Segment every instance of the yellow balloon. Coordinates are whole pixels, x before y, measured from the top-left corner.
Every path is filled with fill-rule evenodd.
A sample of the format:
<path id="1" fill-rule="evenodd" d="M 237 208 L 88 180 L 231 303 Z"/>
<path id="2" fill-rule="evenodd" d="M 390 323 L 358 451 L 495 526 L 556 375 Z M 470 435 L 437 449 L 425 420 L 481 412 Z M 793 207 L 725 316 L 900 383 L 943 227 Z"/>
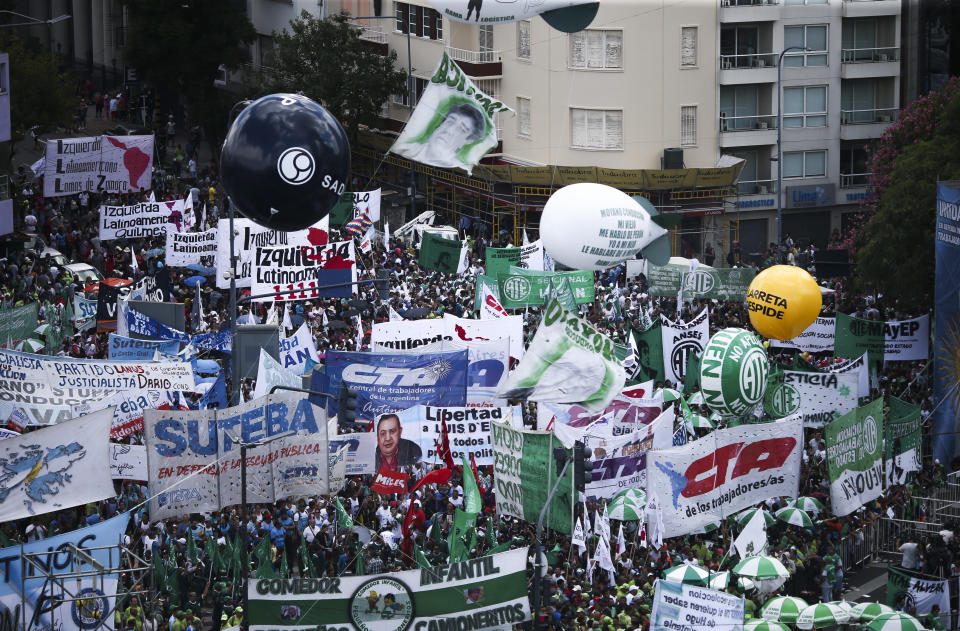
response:
<path id="1" fill-rule="evenodd" d="M 811 275 L 801 268 L 788 265 L 777 265 L 760 272 L 750 284 L 747 294 L 747 304 L 751 324 L 764 337 L 785 340 L 793 339 L 813 323 L 819 314 L 822 304 L 822 298 L 818 285 Z"/>

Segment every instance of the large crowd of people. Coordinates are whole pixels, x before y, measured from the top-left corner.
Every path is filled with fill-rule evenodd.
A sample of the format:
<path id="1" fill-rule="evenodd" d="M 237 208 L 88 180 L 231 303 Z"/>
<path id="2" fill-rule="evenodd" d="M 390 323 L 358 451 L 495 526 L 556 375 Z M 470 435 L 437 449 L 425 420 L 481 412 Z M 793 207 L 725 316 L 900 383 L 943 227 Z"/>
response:
<path id="1" fill-rule="evenodd" d="M 403 497 L 378 495 L 371 490 L 371 476 L 350 476 L 336 497 L 316 497 L 252 506 L 245 521 L 238 507 L 156 521 L 147 512 L 148 482 L 118 482 L 115 499 L 0 525 L 3 544 L 41 539 L 132 511 L 127 545 L 152 566 L 145 574 L 126 574 L 120 586 L 130 594 L 118 599 L 114 621 L 116 631 L 215 631 L 242 623 L 241 570 L 227 561 L 246 537 L 253 575 L 332 576 L 389 572 L 416 567 L 416 560 L 400 549 L 400 531 L 409 506 Z M 538 542 L 534 525 L 498 514 L 492 467 L 481 467 L 479 483 L 484 499 L 473 556 L 511 547 L 539 546 L 548 555 L 547 584 L 541 615 L 549 628 L 612 631 L 649 628 L 654 582 L 667 568 L 688 563 L 715 571 L 729 570 L 737 559 L 729 545 L 737 523 L 725 519 L 716 531 L 667 539 L 660 548 L 641 544 L 638 522 L 624 522 L 628 546 L 612 575 L 598 568 L 587 574 L 587 560 L 565 534 L 549 531 Z M 164 269 L 164 238 L 102 242 L 97 235 L 100 204 L 131 204 L 155 194 L 159 200 L 194 195 L 193 230 L 215 226 L 224 215 L 226 199 L 214 165 L 176 169 L 176 150 L 153 167 L 165 190 L 112 196 L 89 193 L 44 199 L 40 182 L 24 171 L 17 177 L 14 199 L 18 233 L 37 236 L 71 262 L 91 264 L 106 277 L 134 278 Z M 391 270 L 390 300 L 380 302 L 374 287 L 360 284 L 353 299 L 316 299 L 291 303 L 292 324 L 308 323 L 322 362 L 326 350 L 369 349 L 369 324 L 390 319 L 390 310 L 436 319 L 446 313 L 474 318 L 475 278 L 484 271 L 484 247 L 508 245 L 513 235 L 486 236 L 477 217 L 469 234 L 470 264 L 465 274 L 450 275 L 419 267 L 415 245 L 396 239 L 375 243 L 369 254 L 358 254 L 362 277 L 372 278 L 376 269 Z M 925 520 L 922 498 L 932 488 L 942 485 L 951 465 L 925 458 L 923 468 L 910 484 L 895 487 L 854 514 L 840 519 L 831 514 L 822 431 L 808 428 L 802 460 L 800 494 L 821 500 L 825 506 L 810 529 L 779 523 L 768 528 L 769 552 L 791 569 L 791 577 L 778 591 L 815 602 L 841 599 L 854 564 L 863 559 L 842 558 L 842 541 L 860 536 L 876 520 L 890 516 L 919 521 Z M 596 301 L 582 307 L 582 317 L 620 344 L 626 344 L 630 328 L 639 329 L 642 311 L 686 320 L 708 307 L 711 333 L 726 327 L 751 327 L 743 302 L 694 300 L 678 305 L 676 298 L 650 297 L 644 276 L 628 278 L 624 266 L 596 276 Z M 3 306 L 41 303 L 41 322 L 78 294 L 95 290 L 70 274 L 60 261 L 42 255 L 41 247 L 22 249 L 10 238 L 2 262 Z M 427 560 L 434 565 L 446 562 L 454 509 L 463 505 L 464 487 L 459 473 L 445 484 L 424 485 L 413 505 L 412 531 Z M 921 406 L 926 434 L 932 405 L 932 380 L 924 362 L 891 362 L 884 366 L 869 398 L 891 394 Z M 191 333 L 227 327 L 229 299 L 210 279 L 202 290 L 204 322 L 190 321 L 196 291 L 184 281 L 195 271 L 169 267 L 173 301 L 183 303 Z M 847 278 L 818 279 L 831 287 L 822 314 L 841 312 L 877 320 L 909 317 L 891 297 L 857 295 L 847 289 Z M 951 534 L 938 540 L 903 542 L 911 555 L 908 569 L 938 576 L 960 576 L 960 540 Z M 67 337 L 48 353 L 80 358 L 107 358 L 107 334 L 93 329 Z M 748 616 L 758 616 L 763 600 L 759 593 L 732 580 L 727 590 L 745 596 Z M 523 310 L 526 340 L 531 340 L 540 319 L 538 308 Z M 797 351 L 771 349 L 770 360 L 789 367 Z M 588 498 L 585 518 L 591 533 L 601 502 Z M 115 98 L 96 102 L 95 116 L 113 116 Z M 264 304 L 243 313 L 251 321 L 264 322 L 269 315 Z M 536 403 L 520 402 L 528 426 L 536 426 Z M 351 529 L 338 522 L 336 503 L 341 503 L 356 525 Z M 422 463 L 408 468 L 412 482 L 423 477 L 431 468 Z M 805 245 L 797 264 L 808 263 L 816 250 Z M 788 497 L 766 501 L 769 511 L 785 506 Z M 253 383 L 240 384 L 244 401 L 252 397 Z M 811 363 L 828 365 L 831 355 L 809 356 Z M 358 344 L 355 316 L 366 325 Z M 771 265 L 776 256 L 765 256 L 760 265 Z M 163 143 L 178 146 L 178 138 L 167 138 Z M 143 442 L 136 432 L 125 440 Z M 457 217 L 439 219 L 457 226 Z M 661 381 L 657 388 L 679 385 Z"/>

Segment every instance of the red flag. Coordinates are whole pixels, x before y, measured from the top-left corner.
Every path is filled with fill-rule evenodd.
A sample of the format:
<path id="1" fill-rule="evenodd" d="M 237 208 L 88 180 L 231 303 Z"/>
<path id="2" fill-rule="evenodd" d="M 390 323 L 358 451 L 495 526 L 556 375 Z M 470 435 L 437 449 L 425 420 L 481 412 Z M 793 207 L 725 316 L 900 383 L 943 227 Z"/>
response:
<path id="1" fill-rule="evenodd" d="M 444 484 L 452 477 L 453 473 L 450 469 L 439 469 L 430 472 L 414 484 L 408 492 L 412 494 L 423 485 L 434 483 L 439 484 Z"/>
<path id="2" fill-rule="evenodd" d="M 451 471 L 457 471 L 458 468 L 454 461 L 450 447 L 447 426 L 444 418 L 441 422 L 441 434 L 439 443 L 437 447 L 437 454 Z"/>
<path id="3" fill-rule="evenodd" d="M 478 483 L 480 479 L 478 473 L 478 468 L 475 459 L 474 454 L 471 452 L 469 457 L 470 461 L 471 469 L 475 480 L 482 495 L 486 493 L 485 489 Z"/>
<path id="4" fill-rule="evenodd" d="M 413 521 L 415 497 L 411 496 L 409 505 L 401 527 L 401 531 L 404 538 L 409 538 L 410 534 L 410 526 Z"/>
<path id="5" fill-rule="evenodd" d="M 380 494 L 405 494 L 407 485 L 409 479 L 409 475 L 403 472 L 393 471 L 386 468 L 382 467 L 375 477 L 374 483 L 370 487 L 373 492 Z"/>

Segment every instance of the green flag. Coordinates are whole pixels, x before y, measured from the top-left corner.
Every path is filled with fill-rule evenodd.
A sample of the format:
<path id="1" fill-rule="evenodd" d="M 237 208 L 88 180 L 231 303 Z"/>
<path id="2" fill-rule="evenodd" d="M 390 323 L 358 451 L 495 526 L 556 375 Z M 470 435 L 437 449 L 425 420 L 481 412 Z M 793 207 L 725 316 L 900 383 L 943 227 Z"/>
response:
<path id="1" fill-rule="evenodd" d="M 513 309 L 544 305 L 551 300 L 551 281 L 560 283 L 562 278 L 567 281 L 574 303 L 578 305 L 592 303 L 595 297 L 594 273 L 589 271 L 546 272 L 510 266 L 507 271 L 496 276 L 500 303 L 504 308 Z M 558 301 L 574 312 L 578 311 L 569 307 L 570 298 L 565 288 L 557 285 Z M 487 274 L 492 275 L 488 268 Z"/>
<path id="2" fill-rule="evenodd" d="M 173 545 L 168 546 L 168 559 L 164 566 L 165 582 L 164 586 L 168 594 L 172 597 L 179 595 L 179 568 L 176 561 L 176 556 Z"/>
<path id="3" fill-rule="evenodd" d="M 166 582 L 166 574 L 163 560 L 158 553 L 152 557 L 152 571 L 153 585 L 156 590 L 162 589 Z"/>
<path id="4" fill-rule="evenodd" d="M 215 542 L 208 539 L 207 544 L 210 568 L 213 572 L 217 572 L 220 564 L 218 547 Z"/>
<path id="5" fill-rule="evenodd" d="M 633 379 L 640 382 L 651 380 L 662 381 L 665 377 L 661 324 L 659 317 L 650 327 L 643 331 L 633 330 L 634 340 L 636 347 L 638 370 Z"/>
<path id="6" fill-rule="evenodd" d="M 192 530 L 188 528 L 187 547 L 187 556 L 189 561 L 195 566 L 199 564 L 199 559 L 197 547 L 194 539 Z"/>
<path id="7" fill-rule="evenodd" d="M 354 194 L 351 192 L 344 192 L 329 213 L 329 224 L 330 228 L 336 228 L 341 227 L 354 218 Z"/>
<path id="8" fill-rule="evenodd" d="M 691 352 L 688 357 L 686 368 L 683 381 L 683 394 L 689 396 L 700 386 L 700 353 Z"/>
<path id="9" fill-rule="evenodd" d="M 305 573 L 311 578 L 317 578 L 318 576 L 315 568 L 312 562 L 307 545 L 305 537 L 301 533 L 300 542 L 300 547 L 301 565 Z"/>
<path id="10" fill-rule="evenodd" d="M 431 525 L 430 532 L 430 536 L 433 541 L 438 544 L 442 541 L 442 527 L 440 526 L 439 519 L 434 519 Z"/>
<path id="11" fill-rule="evenodd" d="M 432 567 L 425 555 L 419 546 L 415 543 L 413 544 L 414 550 L 414 555 L 417 565 L 418 569 L 424 569 Z"/>
<path id="12" fill-rule="evenodd" d="M 509 550 L 513 545 L 518 545 L 524 542 L 522 538 L 515 537 L 500 544 L 494 548 L 490 549 L 484 556 L 488 556 Z"/>
<path id="13" fill-rule="evenodd" d="M 559 544 L 555 544 L 554 548 L 546 552 L 545 555 L 549 564 L 552 565 L 556 565 L 560 557 L 561 551 Z"/>
<path id="14" fill-rule="evenodd" d="M 486 541 L 488 548 L 492 549 L 497 546 L 497 542 L 493 518 L 487 520 L 485 532 Z"/>
<path id="15" fill-rule="evenodd" d="M 254 554 L 257 559 L 258 564 L 256 572 L 257 578 L 277 578 L 274 570 L 272 566 L 272 553 L 270 537 L 264 535 L 254 550 Z"/>
<path id="16" fill-rule="evenodd" d="M 468 513 L 479 514 L 482 510 L 482 498 L 469 461 L 465 453 L 462 457 L 463 468 L 464 506 L 464 510 Z"/>
<path id="17" fill-rule="evenodd" d="M 289 577 L 289 570 L 286 551 L 285 549 L 278 551 L 280 558 L 280 562 L 279 573 L 281 579 L 285 579 Z"/>
<path id="18" fill-rule="evenodd" d="M 855 409 L 827 424 L 824 428 L 827 470 L 829 475 L 831 506 L 834 513 L 839 516 L 848 515 L 867 502 L 883 495 L 883 420 L 882 397 L 868 404 Z"/>
<path id="19" fill-rule="evenodd" d="M 339 497 L 337 497 L 335 501 L 336 508 L 337 522 L 338 527 L 347 528 L 354 528 L 354 522 L 350 516 L 341 505 Z"/>
<path id="20" fill-rule="evenodd" d="M 459 509 L 455 509 L 454 522 L 448 537 L 448 546 L 450 554 L 450 563 L 468 558 L 470 550 L 472 547 L 472 537 L 475 537 L 474 527 L 477 514 L 465 512 Z"/>
<path id="21" fill-rule="evenodd" d="M 838 312 L 836 316 L 834 353 L 836 357 L 851 359 L 860 357 L 864 352 L 868 352 L 868 359 L 871 365 L 871 370 L 883 361 L 885 349 L 885 325 L 883 321 L 868 320 L 856 318 Z"/>
<path id="22" fill-rule="evenodd" d="M 688 428 L 693 429 L 695 419 L 695 415 L 685 399 L 681 397 L 680 402 L 683 419 Z"/>
<path id="23" fill-rule="evenodd" d="M 460 264 L 463 244 L 457 240 L 444 238 L 428 232 L 424 232 L 417 263 L 422 267 L 449 274 L 456 274 Z"/>
<path id="24" fill-rule="evenodd" d="M 549 282 L 548 299 L 555 299 L 569 311 L 573 313 L 578 313 L 577 303 L 568 277 L 560 275 L 549 278 Z"/>

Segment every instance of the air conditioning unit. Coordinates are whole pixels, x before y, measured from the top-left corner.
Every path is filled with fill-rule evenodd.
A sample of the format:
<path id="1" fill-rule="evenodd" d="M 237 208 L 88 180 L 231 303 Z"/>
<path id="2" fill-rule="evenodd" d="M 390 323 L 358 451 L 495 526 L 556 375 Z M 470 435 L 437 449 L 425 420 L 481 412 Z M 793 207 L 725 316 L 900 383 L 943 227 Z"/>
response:
<path id="1" fill-rule="evenodd" d="M 891 122 L 891 116 L 889 115 L 878 115 L 878 120 L 883 123 Z"/>
<path id="2" fill-rule="evenodd" d="M 889 55 L 884 53 L 879 55 L 879 61 L 881 62 L 885 62 L 889 61 Z"/>
<path id="3" fill-rule="evenodd" d="M 768 194 L 768 187 L 764 185 L 760 185 L 759 187 L 758 185 L 759 193 L 764 195 Z"/>
<path id="4" fill-rule="evenodd" d="M 760 68 L 764 68 L 766 64 L 764 59 L 760 58 L 759 57 L 756 61 L 756 66 Z"/>
<path id="5" fill-rule="evenodd" d="M 723 69 L 731 69 L 733 65 L 733 61 L 729 57 L 725 57 L 721 59 L 722 70 Z"/>
<path id="6" fill-rule="evenodd" d="M 757 128 L 762 130 L 766 130 L 768 127 L 768 123 L 765 121 L 761 121 L 757 122 Z"/>
<path id="7" fill-rule="evenodd" d="M 723 7 L 727 7 L 731 6 L 731 0 L 721 0 L 721 6 Z"/>

